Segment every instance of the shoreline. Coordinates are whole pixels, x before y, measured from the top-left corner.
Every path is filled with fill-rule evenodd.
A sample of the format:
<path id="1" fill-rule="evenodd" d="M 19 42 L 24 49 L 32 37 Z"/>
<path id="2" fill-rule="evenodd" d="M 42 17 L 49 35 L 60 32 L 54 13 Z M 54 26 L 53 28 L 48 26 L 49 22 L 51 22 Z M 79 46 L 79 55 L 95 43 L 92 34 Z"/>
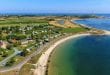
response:
<path id="1" fill-rule="evenodd" d="M 79 26 L 72 22 L 68 20 L 62 19 L 59 20 L 51 21 L 48 23 L 50 24 L 61 27 L 66 28 L 72 28 L 79 27 Z M 64 24 L 61 24 L 57 22 L 61 20 L 65 21 L 64 22 Z M 75 19 L 73 20 L 78 20 L 76 19 Z"/>
<path id="2" fill-rule="evenodd" d="M 72 39 L 83 36 L 92 35 L 91 33 L 83 33 L 81 34 L 74 34 L 72 35 L 61 39 L 52 44 L 51 47 L 50 47 L 43 53 L 42 54 L 37 63 L 35 64 L 36 68 L 34 71 L 34 75 L 45 75 L 46 73 L 47 68 L 48 70 L 48 62 L 51 55 L 55 48 L 60 44 L 70 39 Z M 75 23 L 83 27 L 92 29 L 96 29 L 96 30 L 98 29 L 87 26 L 83 24 L 81 24 Z M 104 32 L 104 34 L 99 34 L 102 35 L 110 35 L 110 31 L 104 30 L 100 30 Z M 76 23 L 74 21 L 71 22 Z M 99 35 L 98 33 L 97 35 Z"/>
<path id="3" fill-rule="evenodd" d="M 49 59 L 51 54 L 58 45 L 70 39 L 72 39 L 83 36 L 92 35 L 88 33 L 84 33 L 82 34 L 77 34 L 69 36 L 65 38 L 61 39 L 53 44 L 54 45 L 50 45 L 52 46 L 50 47 L 45 51 L 47 52 L 42 53 L 42 54 L 38 61 L 35 65 L 36 65 L 36 69 L 34 71 L 34 75 L 45 75 L 47 68 L 48 64 L 47 66 L 48 62 Z"/>
<path id="4" fill-rule="evenodd" d="M 54 43 L 44 52 L 42 54 L 39 59 L 37 63 L 35 64 L 36 68 L 33 72 L 34 75 L 45 75 L 46 73 L 47 68 L 48 70 L 48 62 L 51 55 L 55 48 L 60 44 L 65 42 L 65 41 L 79 37 L 84 36 L 93 35 L 90 33 L 83 33 L 81 34 L 74 34 L 72 35 L 59 40 Z M 104 29 L 104 34 L 100 34 L 103 35 L 110 35 L 110 31 L 105 31 Z"/>
<path id="5" fill-rule="evenodd" d="M 85 20 L 83 19 L 78 19 L 76 20 L 72 20 L 70 21 L 82 27 L 93 29 L 97 29 L 92 27 L 85 25 L 87 24 L 82 24 L 74 21 L 81 20 Z"/>
<path id="6" fill-rule="evenodd" d="M 71 20 L 71 22 L 72 22 L 79 25 L 80 26 L 91 29 L 99 30 L 104 32 L 104 34 L 99 34 L 102 35 L 110 35 L 110 31 L 109 30 L 99 29 L 88 26 L 88 25 L 75 22 L 77 20 Z M 76 19 L 79 20 L 84 20 L 82 19 Z"/>

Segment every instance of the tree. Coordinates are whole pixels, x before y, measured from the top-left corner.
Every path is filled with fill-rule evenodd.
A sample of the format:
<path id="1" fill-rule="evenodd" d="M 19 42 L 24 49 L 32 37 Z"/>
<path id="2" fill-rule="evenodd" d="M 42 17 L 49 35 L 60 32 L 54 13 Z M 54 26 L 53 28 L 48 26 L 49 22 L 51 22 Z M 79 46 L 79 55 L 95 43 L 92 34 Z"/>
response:
<path id="1" fill-rule="evenodd" d="M 14 64 L 15 60 L 14 58 L 11 58 L 10 61 L 7 62 L 5 66 L 12 66 Z"/>

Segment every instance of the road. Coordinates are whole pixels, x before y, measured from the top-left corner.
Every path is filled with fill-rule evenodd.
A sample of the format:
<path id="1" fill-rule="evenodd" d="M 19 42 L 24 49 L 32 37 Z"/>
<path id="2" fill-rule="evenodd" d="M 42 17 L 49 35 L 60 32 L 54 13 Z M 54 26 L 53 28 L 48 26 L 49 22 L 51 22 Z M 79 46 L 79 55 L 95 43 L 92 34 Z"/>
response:
<path id="1" fill-rule="evenodd" d="M 68 36 L 68 34 L 64 36 L 59 36 L 61 37 L 57 38 L 50 42 L 45 44 L 46 45 L 42 45 L 37 49 L 36 50 L 36 51 L 32 53 L 32 54 L 28 56 L 20 63 L 11 67 L 4 68 L 0 69 L 0 72 L 5 72 L 13 70 L 17 70 L 15 69 L 20 70 L 22 66 L 26 63 L 33 57 L 40 53 L 46 48 L 50 46 L 54 43 L 60 39 L 71 35 L 70 33 Z"/>
<path id="2" fill-rule="evenodd" d="M 34 56 L 38 54 L 44 50 L 44 48 L 45 48 L 50 44 L 48 43 L 45 45 L 43 45 L 38 48 L 35 52 L 28 56 L 20 63 L 11 67 L 8 67 L 0 69 L 0 72 L 5 72 L 17 69 L 19 70 L 22 66 L 26 63 Z M 14 55 L 10 56 L 10 58 L 13 56 L 17 54 L 12 54 Z M 9 58 L 9 57 L 6 59 L 7 61 Z M 6 61 L 1 62 L 4 63 Z"/>
<path id="3" fill-rule="evenodd" d="M 5 66 L 5 65 L 11 58 L 15 56 L 19 53 L 22 51 L 20 51 L 15 48 L 13 48 L 15 52 L 11 55 L 6 58 L 0 62 L 0 66 Z"/>

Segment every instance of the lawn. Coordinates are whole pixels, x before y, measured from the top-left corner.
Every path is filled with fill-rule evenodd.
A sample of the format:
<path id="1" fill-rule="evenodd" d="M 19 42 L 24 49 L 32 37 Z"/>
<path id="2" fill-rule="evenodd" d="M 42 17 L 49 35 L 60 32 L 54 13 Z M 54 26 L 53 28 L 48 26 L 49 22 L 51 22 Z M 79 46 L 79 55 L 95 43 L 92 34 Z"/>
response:
<path id="1" fill-rule="evenodd" d="M 8 18 L 4 17 L 6 18 L 0 18 L 0 26 L 17 26 L 21 25 L 21 26 L 35 24 L 48 24 L 48 20 L 46 19 L 39 19 L 36 17 L 32 18 L 34 17 L 6 17 Z"/>
<path id="2" fill-rule="evenodd" d="M 32 73 L 32 69 L 36 68 L 31 64 L 36 64 L 36 63 L 41 55 L 41 53 L 31 58 L 31 60 L 26 63 L 21 69 L 19 73 L 19 75 L 32 75 L 33 71 Z"/>
<path id="3" fill-rule="evenodd" d="M 75 28 L 66 28 L 62 29 L 62 32 L 65 33 L 75 33 L 88 31 L 89 29 L 81 27 L 77 27 Z"/>

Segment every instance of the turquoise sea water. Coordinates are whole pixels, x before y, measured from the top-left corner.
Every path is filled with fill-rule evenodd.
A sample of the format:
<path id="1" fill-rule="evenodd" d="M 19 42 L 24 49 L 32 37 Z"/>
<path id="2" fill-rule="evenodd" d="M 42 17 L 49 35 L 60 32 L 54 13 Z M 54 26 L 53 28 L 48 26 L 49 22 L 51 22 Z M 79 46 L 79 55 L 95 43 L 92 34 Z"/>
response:
<path id="1" fill-rule="evenodd" d="M 92 36 L 85 36 L 69 40 L 55 48 L 55 50 L 50 60 L 51 60 L 50 64 L 49 65 L 49 75 L 110 75 L 110 36 L 94 36 L 90 35 Z"/>
<path id="2" fill-rule="evenodd" d="M 110 18 L 105 18 L 101 19 L 88 19 L 78 20 L 74 21 L 77 23 L 86 25 L 94 28 L 106 30 L 110 30 Z"/>

